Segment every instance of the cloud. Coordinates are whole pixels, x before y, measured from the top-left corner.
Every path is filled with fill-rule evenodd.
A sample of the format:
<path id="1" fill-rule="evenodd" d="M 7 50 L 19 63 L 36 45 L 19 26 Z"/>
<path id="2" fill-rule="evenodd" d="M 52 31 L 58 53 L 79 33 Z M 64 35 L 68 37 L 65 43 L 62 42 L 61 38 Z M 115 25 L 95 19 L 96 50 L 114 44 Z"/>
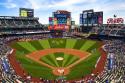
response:
<path id="1" fill-rule="evenodd" d="M 4 0 L 4 2 L 0 2 L 0 6 L 7 8 L 16 8 L 16 9 L 20 7 L 32 8 L 35 9 L 35 16 L 36 16 L 40 17 L 40 21 L 43 23 L 48 23 L 48 17 L 51 16 L 52 16 L 52 12 L 56 11 L 57 10 L 63 9 L 64 10 L 70 11 L 72 15 L 73 20 L 75 20 L 78 25 L 79 23 L 79 14 L 82 13 L 83 10 L 94 9 L 94 11 L 103 11 L 104 15 L 104 22 L 109 16 L 110 18 L 113 14 L 117 14 L 118 16 L 125 17 L 124 14 L 125 16 L 125 3 L 122 1 L 125 1 L 125 0 L 101 0 L 103 1 L 97 0 L 24 0 L 26 1 L 18 0 Z"/>
<path id="2" fill-rule="evenodd" d="M 12 0 L 8 0 L 5 2 L 0 3 L 1 6 L 8 8 L 13 8 L 17 7 L 17 5 L 11 1 L 14 1 Z"/>
<path id="3" fill-rule="evenodd" d="M 33 8 L 42 12 L 45 12 L 47 9 L 49 12 L 53 12 L 53 10 L 55 11 L 61 9 L 67 10 L 71 12 L 72 12 L 72 16 L 73 20 L 75 20 L 78 25 L 79 23 L 79 15 L 83 10 L 94 9 L 96 11 L 103 11 L 104 13 L 104 22 L 105 22 L 107 18 L 112 16 L 115 12 L 120 11 L 120 13 L 125 10 L 125 3 L 124 3 L 120 1 L 114 0 L 115 1 L 106 0 L 102 1 L 98 0 L 61 0 L 59 1 L 55 0 L 57 1 L 53 0 L 27 0 L 31 6 Z M 41 22 L 43 20 L 44 23 L 46 19 L 46 24 L 48 21 L 48 16 L 41 14 L 41 20 L 40 18 Z M 122 16 L 124 15 L 119 14 Z M 44 19 L 44 20 L 42 19 L 43 17 Z"/>
<path id="4" fill-rule="evenodd" d="M 13 3 L 0 3 L 0 5 L 5 7 L 8 8 L 13 8 L 17 7 L 17 5 Z"/>
<path id="5" fill-rule="evenodd" d="M 53 5 L 52 3 L 52 7 L 64 7 L 71 6 L 75 4 L 82 3 L 87 3 L 85 2 L 92 3 L 96 1 L 97 0 L 64 0 L 62 1 L 57 3 L 56 1 Z"/>
<path id="6" fill-rule="evenodd" d="M 49 6 L 50 5 L 51 5 L 53 1 L 49 0 L 51 1 L 47 0 L 26 0 L 27 2 L 28 4 L 29 2 L 30 7 L 35 9 L 39 9 L 42 10 L 43 8 L 43 10 L 48 8 Z"/>
<path id="7" fill-rule="evenodd" d="M 76 4 L 81 3 L 93 3 L 97 1 L 98 0 L 59 0 L 61 1 L 53 0 L 26 0 L 31 6 L 32 8 L 37 9 L 42 9 L 40 10 L 44 9 L 55 8 L 53 9 L 60 8 L 64 8 L 69 7 Z"/>

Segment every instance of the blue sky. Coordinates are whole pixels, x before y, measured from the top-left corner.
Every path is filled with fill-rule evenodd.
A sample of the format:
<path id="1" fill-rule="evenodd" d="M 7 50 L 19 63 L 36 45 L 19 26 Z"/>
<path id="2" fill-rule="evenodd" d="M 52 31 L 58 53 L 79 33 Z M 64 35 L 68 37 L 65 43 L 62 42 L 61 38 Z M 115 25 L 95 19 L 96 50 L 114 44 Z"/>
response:
<path id="1" fill-rule="evenodd" d="M 47 24 L 48 22 L 48 17 L 51 16 L 52 16 L 52 12 L 53 12 L 60 9 L 66 10 L 71 12 L 72 14 L 72 19 L 76 21 L 76 24 L 79 24 L 79 15 L 83 10 L 90 9 L 94 9 L 94 11 L 103 11 L 104 15 L 104 23 L 106 23 L 107 19 L 107 18 L 111 17 L 115 14 L 118 16 L 116 17 L 121 17 L 125 19 L 125 0 L 0 0 L 0 16 L 19 16 L 19 9 L 20 7 L 27 8 L 34 8 L 35 10 L 35 16 L 40 18 L 39 22 L 40 21 L 43 24 Z"/>

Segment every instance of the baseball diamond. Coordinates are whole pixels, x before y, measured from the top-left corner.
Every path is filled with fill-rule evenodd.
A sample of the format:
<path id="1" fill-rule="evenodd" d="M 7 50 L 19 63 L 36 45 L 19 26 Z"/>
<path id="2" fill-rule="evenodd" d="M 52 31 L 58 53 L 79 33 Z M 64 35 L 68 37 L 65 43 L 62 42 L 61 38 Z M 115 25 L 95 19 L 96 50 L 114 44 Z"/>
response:
<path id="1" fill-rule="evenodd" d="M 15 56 L 17 60 L 20 64 L 23 69 L 31 76 L 40 78 L 40 77 L 52 80 L 58 78 L 58 76 L 64 75 L 65 77 L 65 79 L 70 80 L 75 78 L 76 79 L 82 78 L 84 76 L 91 74 L 94 69 L 98 59 L 100 56 L 101 55 L 98 49 L 100 46 L 98 41 L 77 39 L 68 39 L 62 38 L 64 39 L 58 38 L 54 38 L 56 39 L 44 39 L 40 40 L 24 41 L 13 42 L 11 43 L 11 47 L 16 50 Z M 57 60 L 58 56 L 59 57 L 63 58 L 63 60 Z"/>

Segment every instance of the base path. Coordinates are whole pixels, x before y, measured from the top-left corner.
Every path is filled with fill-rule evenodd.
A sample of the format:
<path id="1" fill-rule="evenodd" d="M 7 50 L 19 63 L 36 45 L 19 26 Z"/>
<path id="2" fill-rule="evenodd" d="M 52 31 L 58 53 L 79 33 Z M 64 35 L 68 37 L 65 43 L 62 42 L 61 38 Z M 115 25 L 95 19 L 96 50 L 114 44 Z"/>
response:
<path id="1" fill-rule="evenodd" d="M 80 62 L 85 59 L 89 56 L 91 55 L 91 54 L 85 51 L 75 50 L 77 49 L 71 49 L 57 48 L 50 48 L 52 49 L 47 49 L 39 51 L 36 51 L 31 53 L 25 56 L 28 58 L 30 58 L 30 59 L 35 61 L 38 62 L 38 63 L 50 68 L 54 70 L 55 75 L 60 75 L 60 71 L 64 70 L 63 72 L 64 74 L 68 74 L 68 72 L 66 71 L 65 73 L 65 70 L 68 70 L 69 72 L 70 68 L 71 68 L 76 65 Z M 80 58 L 80 59 L 75 62 L 67 67 L 63 68 L 59 69 L 61 68 L 54 67 L 45 63 L 41 61 L 40 62 L 40 58 L 49 54 L 56 53 L 58 52 L 62 52 L 66 54 L 71 54 Z"/>

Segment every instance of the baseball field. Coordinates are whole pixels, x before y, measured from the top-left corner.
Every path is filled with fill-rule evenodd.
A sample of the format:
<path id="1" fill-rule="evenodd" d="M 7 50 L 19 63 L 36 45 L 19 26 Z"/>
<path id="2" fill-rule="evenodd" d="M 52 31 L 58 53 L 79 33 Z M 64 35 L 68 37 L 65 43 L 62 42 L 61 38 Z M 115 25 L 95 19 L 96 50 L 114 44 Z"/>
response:
<path id="1" fill-rule="evenodd" d="M 100 53 L 98 49 L 100 47 L 98 41 L 77 39 L 68 39 L 57 38 L 53 39 L 46 39 L 29 41 L 25 41 L 13 42 L 11 45 L 12 48 L 16 49 L 16 53 L 15 56 L 18 62 L 20 62 L 21 65 L 23 69 L 25 69 L 28 73 L 30 75 L 33 77 L 42 78 L 52 80 L 60 78 L 62 76 L 67 80 L 78 79 L 83 77 L 87 75 L 92 73 L 93 69 L 95 69 L 95 65 L 97 61 L 101 54 Z"/>

